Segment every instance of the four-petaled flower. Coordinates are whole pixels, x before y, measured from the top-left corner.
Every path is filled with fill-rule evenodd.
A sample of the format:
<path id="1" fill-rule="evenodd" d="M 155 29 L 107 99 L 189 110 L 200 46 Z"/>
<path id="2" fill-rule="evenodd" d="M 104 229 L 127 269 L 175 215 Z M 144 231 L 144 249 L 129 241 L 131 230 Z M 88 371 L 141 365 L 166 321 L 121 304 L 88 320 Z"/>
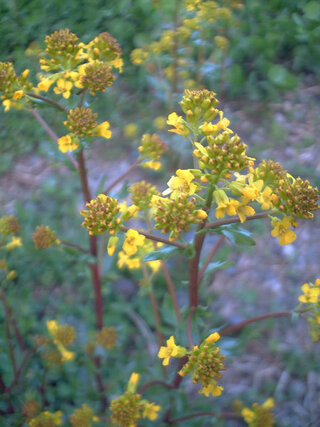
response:
<path id="1" fill-rule="evenodd" d="M 273 230 L 271 231 L 271 235 L 274 237 L 278 237 L 279 244 L 282 245 L 287 245 L 291 243 L 296 239 L 296 235 L 294 231 L 289 228 L 292 226 L 296 226 L 297 222 L 293 220 L 293 218 L 286 216 L 281 220 L 278 218 L 274 218 L 272 221 Z"/>
<path id="2" fill-rule="evenodd" d="M 173 129 L 169 129 L 170 132 L 176 133 L 183 136 L 187 136 L 189 135 L 189 131 L 185 124 L 185 122 L 182 118 L 182 116 L 179 116 L 174 112 L 168 116 L 167 124 L 172 126 L 175 128 Z"/>
<path id="3" fill-rule="evenodd" d="M 168 365 L 171 357 L 177 357 L 179 358 L 184 356 L 187 352 L 187 351 L 184 347 L 175 345 L 174 336 L 171 336 L 166 342 L 167 346 L 161 346 L 158 355 L 159 358 L 164 359 L 162 363 L 165 367 L 166 366 Z"/>
<path id="4" fill-rule="evenodd" d="M 176 200 L 180 195 L 185 195 L 189 196 L 195 193 L 197 188 L 196 184 L 190 182 L 194 179 L 194 175 L 189 171 L 191 170 L 186 170 L 178 169 L 176 173 L 177 176 L 173 176 L 167 183 L 169 188 L 162 193 L 167 196 L 169 193 L 171 198 Z"/>

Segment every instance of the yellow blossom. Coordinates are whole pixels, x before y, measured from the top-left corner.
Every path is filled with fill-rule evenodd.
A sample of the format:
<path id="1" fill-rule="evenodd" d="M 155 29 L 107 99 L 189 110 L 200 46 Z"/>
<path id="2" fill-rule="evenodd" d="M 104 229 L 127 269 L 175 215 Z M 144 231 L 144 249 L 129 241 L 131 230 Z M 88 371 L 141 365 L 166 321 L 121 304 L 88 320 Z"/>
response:
<path id="1" fill-rule="evenodd" d="M 46 78 L 48 79 L 43 79 L 39 82 L 37 86 L 40 91 L 42 91 L 47 92 L 52 84 L 53 84 L 53 81 L 54 80 Z"/>
<path id="2" fill-rule="evenodd" d="M 22 98 L 24 95 L 24 91 L 22 90 L 18 90 L 14 92 L 13 97 L 14 100 L 18 100 Z"/>
<path id="3" fill-rule="evenodd" d="M 148 261 L 147 264 L 151 269 L 154 273 L 158 272 L 161 267 L 161 261 L 159 260 L 154 260 L 152 261 Z"/>
<path id="4" fill-rule="evenodd" d="M 109 256 L 112 256 L 114 253 L 116 249 L 119 238 L 116 236 L 111 236 L 109 239 L 107 247 L 107 252 Z"/>
<path id="5" fill-rule="evenodd" d="M 216 215 L 215 213 L 216 218 L 223 218 L 226 214 L 226 213 L 230 216 L 238 214 L 236 208 L 239 207 L 240 203 L 238 200 L 233 199 L 229 199 L 226 201 L 219 201 L 217 202 Z"/>
<path id="6" fill-rule="evenodd" d="M 112 131 L 110 129 L 109 131 L 110 123 L 107 121 L 106 121 L 102 123 L 95 128 L 94 133 L 96 136 L 100 136 L 106 138 L 106 139 L 110 139 L 112 135 Z"/>
<path id="7" fill-rule="evenodd" d="M 217 332 L 212 333 L 209 337 L 208 336 L 205 340 L 206 343 L 212 344 L 219 340 L 220 338 L 220 334 Z"/>
<path id="8" fill-rule="evenodd" d="M 145 406 L 143 412 L 143 418 L 148 418 L 153 421 L 153 420 L 157 419 L 159 410 L 161 409 L 161 407 L 152 402 L 145 404 Z"/>
<path id="9" fill-rule="evenodd" d="M 130 256 L 130 255 L 134 255 L 137 251 L 138 250 L 138 246 L 142 246 L 144 245 L 145 237 L 137 232 L 136 230 L 130 229 L 126 232 L 126 236 L 125 240 L 123 244 L 123 249 L 126 254 Z"/>
<path id="10" fill-rule="evenodd" d="M 260 195 L 257 199 L 257 201 L 261 204 L 261 208 L 264 210 L 267 210 L 273 208 L 275 200 L 276 195 L 274 195 L 270 187 L 267 186 Z"/>
<path id="11" fill-rule="evenodd" d="M 318 303 L 320 300 L 320 282 L 317 278 L 319 286 L 317 286 L 317 280 L 315 284 L 316 285 L 306 283 L 302 285 L 301 290 L 303 291 L 304 295 L 300 295 L 298 299 L 299 299 L 300 302 L 307 303 L 307 304 Z"/>
<path id="12" fill-rule="evenodd" d="M 296 235 L 294 231 L 289 228 L 293 225 L 294 225 L 293 220 L 291 217 L 285 217 L 281 220 L 277 218 L 276 219 L 272 221 L 273 230 L 271 231 L 271 235 L 274 237 L 278 237 L 279 244 L 282 245 L 287 245 L 291 243 L 296 239 Z"/>
<path id="13" fill-rule="evenodd" d="M 152 160 L 145 162 L 142 164 L 143 167 L 148 168 L 155 170 L 159 170 L 161 166 L 161 162 L 157 161 L 150 161 Z"/>
<path id="14" fill-rule="evenodd" d="M 68 99 L 69 98 L 71 94 L 71 90 L 73 86 L 73 83 L 70 81 L 66 80 L 63 78 L 59 78 L 54 89 L 54 92 L 57 94 L 62 94 L 62 96 L 66 99 Z"/>
<path id="15" fill-rule="evenodd" d="M 130 258 L 125 252 L 121 251 L 120 251 L 118 255 L 118 260 L 117 264 L 119 268 L 122 268 L 127 267 L 131 270 L 140 268 L 141 264 L 141 262 L 139 258 L 138 257 Z"/>
<path id="16" fill-rule="evenodd" d="M 183 347 L 179 346 L 176 345 L 173 336 L 171 336 L 166 342 L 167 346 L 161 346 L 158 355 L 159 358 L 164 359 L 162 363 L 165 367 L 166 366 L 168 365 L 171 357 L 182 357 L 186 354 L 187 350 Z"/>
<path id="17" fill-rule="evenodd" d="M 259 196 L 261 189 L 262 191 L 263 186 L 263 182 L 262 180 L 259 180 L 255 181 L 251 181 L 251 183 L 249 183 L 249 185 L 244 186 L 241 190 L 242 195 L 251 200 L 256 200 Z"/>
<path id="18" fill-rule="evenodd" d="M 175 128 L 168 131 L 179 134 L 183 136 L 187 136 L 189 135 L 189 131 L 186 127 L 184 123 L 185 123 L 181 116 L 179 116 L 174 112 L 168 116 L 167 124 L 172 126 Z"/>
<path id="19" fill-rule="evenodd" d="M 188 170 L 183 170 L 179 169 L 176 173 L 177 177 L 171 177 L 167 184 L 169 188 L 163 192 L 163 195 L 167 195 L 170 194 L 171 199 L 177 199 L 181 195 L 185 195 L 189 196 L 195 193 L 197 188 L 196 184 L 190 182 L 194 179 L 194 175 Z"/>
<path id="20" fill-rule="evenodd" d="M 22 246 L 22 242 L 20 237 L 18 237 L 12 236 L 11 241 L 9 242 L 5 245 L 5 249 L 10 250 L 12 250 L 18 247 L 20 247 Z"/>
<path id="21" fill-rule="evenodd" d="M 241 223 L 245 222 L 247 216 L 250 216 L 255 214 L 255 210 L 250 206 L 246 205 L 249 201 L 247 198 L 243 197 L 241 203 L 237 206 L 235 207 L 237 215 L 238 215 Z"/>
<path id="22" fill-rule="evenodd" d="M 59 150 L 64 153 L 65 153 L 68 151 L 70 152 L 76 150 L 79 146 L 79 142 L 78 138 L 73 135 L 69 134 L 66 135 L 61 137 L 57 140 Z"/>
<path id="23" fill-rule="evenodd" d="M 9 280 L 14 280 L 17 276 L 17 272 L 14 270 L 12 270 L 7 274 L 6 279 Z"/>
<path id="24" fill-rule="evenodd" d="M 241 412 L 241 414 L 246 422 L 249 423 L 253 422 L 255 418 L 255 413 L 251 410 L 248 408 L 243 408 Z"/>
<path id="25" fill-rule="evenodd" d="M 136 136 L 138 132 L 138 126 L 134 123 L 129 123 L 124 127 L 124 131 L 123 132 L 125 137 L 128 138 L 132 138 Z"/>
<path id="26" fill-rule="evenodd" d="M 216 385 L 218 384 L 214 382 L 205 387 L 204 387 L 200 390 L 199 391 L 200 394 L 204 394 L 207 398 L 210 394 L 210 393 L 215 397 L 221 395 L 221 394 L 224 389 L 222 386 Z"/>

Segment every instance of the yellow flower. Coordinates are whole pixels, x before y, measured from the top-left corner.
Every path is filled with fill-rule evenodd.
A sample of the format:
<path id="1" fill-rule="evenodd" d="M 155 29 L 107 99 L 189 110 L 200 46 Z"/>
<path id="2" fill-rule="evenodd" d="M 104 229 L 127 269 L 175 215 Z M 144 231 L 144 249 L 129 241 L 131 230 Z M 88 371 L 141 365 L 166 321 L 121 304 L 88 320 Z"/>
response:
<path id="1" fill-rule="evenodd" d="M 161 266 L 161 261 L 159 260 L 155 260 L 153 261 L 148 261 L 147 264 L 151 269 L 154 273 L 158 272 Z"/>
<path id="2" fill-rule="evenodd" d="M 139 258 L 137 257 L 131 258 L 125 253 L 126 252 L 120 251 L 118 255 L 118 260 L 117 264 L 119 268 L 122 268 L 127 267 L 130 269 L 136 269 L 140 268 L 141 264 L 141 262 Z"/>
<path id="3" fill-rule="evenodd" d="M 111 63 L 113 66 L 113 67 L 118 69 L 121 74 L 123 70 L 123 62 L 122 58 L 118 57 L 111 62 Z"/>
<path id="4" fill-rule="evenodd" d="M 206 343 L 212 344 L 219 340 L 220 338 L 220 334 L 217 332 L 212 333 L 209 337 L 208 336 L 205 340 Z"/>
<path id="5" fill-rule="evenodd" d="M 155 170 L 159 170 L 161 166 L 161 162 L 157 161 L 150 161 L 152 160 L 145 162 L 142 164 L 143 167 L 148 168 Z"/>
<path id="6" fill-rule="evenodd" d="M 154 126 L 159 130 L 163 130 L 165 127 L 166 121 L 165 117 L 161 116 L 157 116 L 159 117 L 156 117 L 153 121 Z"/>
<path id="7" fill-rule="evenodd" d="M 8 99 L 7 99 L 2 102 L 2 103 L 4 107 L 4 111 L 6 112 L 9 111 L 12 106 L 13 103 Z"/>
<path id="8" fill-rule="evenodd" d="M 258 180 L 256 181 L 251 181 L 251 183 L 242 188 L 241 191 L 242 195 L 251 200 L 256 200 L 259 196 L 261 190 L 263 186 L 263 182 L 262 180 Z"/>
<path id="9" fill-rule="evenodd" d="M 54 413 L 51 413 L 47 411 L 43 412 L 42 412 L 37 416 L 29 421 L 29 426 L 32 427 L 53 426 L 58 426 L 62 425 L 62 421 L 61 419 L 62 415 L 63 415 L 61 411 L 58 411 Z"/>
<path id="10" fill-rule="evenodd" d="M 227 201 L 218 201 L 218 205 L 216 209 L 216 215 L 215 213 L 216 218 L 223 218 L 226 214 L 226 213 L 230 216 L 238 214 L 236 209 L 240 204 L 240 202 L 234 199 L 230 199 Z"/>
<path id="11" fill-rule="evenodd" d="M 214 382 L 205 387 L 204 387 L 200 390 L 199 391 L 200 394 L 204 394 L 207 398 L 210 394 L 211 392 L 212 396 L 217 396 L 221 395 L 221 394 L 224 389 L 222 386 L 218 386 L 217 383 Z"/>
<path id="12" fill-rule="evenodd" d="M 241 223 L 245 222 L 247 216 L 250 216 L 255 214 L 255 210 L 250 206 L 246 205 L 249 201 L 247 198 L 243 197 L 241 203 L 237 206 L 235 207 L 237 215 L 238 215 Z"/>
<path id="13" fill-rule="evenodd" d="M 79 146 L 79 142 L 78 138 L 73 135 L 69 134 L 66 135 L 61 137 L 57 140 L 59 150 L 64 153 L 65 153 L 68 151 L 70 152 L 77 149 Z"/>
<path id="14" fill-rule="evenodd" d="M 242 408 L 241 414 L 246 422 L 249 423 L 253 422 L 255 418 L 255 413 L 251 410 L 248 408 L 244 408 L 243 410 Z"/>
<path id="15" fill-rule="evenodd" d="M 12 236 L 11 241 L 9 242 L 5 245 L 5 249 L 10 250 L 12 250 L 18 247 L 20 247 L 22 246 L 22 242 L 20 237 L 18 237 Z"/>
<path id="16" fill-rule="evenodd" d="M 42 79 L 41 82 L 39 82 L 37 86 L 40 91 L 42 91 L 47 92 L 52 84 L 53 84 L 53 80 L 51 79 Z"/>
<path id="17" fill-rule="evenodd" d="M 267 210 L 273 208 L 275 200 L 276 195 L 273 194 L 271 188 L 267 186 L 260 195 L 257 199 L 257 201 L 261 204 L 261 208 L 264 210 Z"/>
<path id="18" fill-rule="evenodd" d="M 14 100 L 18 100 L 22 98 L 24 95 L 24 91 L 22 90 L 18 90 L 14 92 L 13 97 Z"/>
<path id="19" fill-rule="evenodd" d="M 54 89 L 54 92 L 57 94 L 62 94 L 62 96 L 66 99 L 68 99 L 69 98 L 71 94 L 71 90 L 73 86 L 73 83 L 70 81 L 66 80 L 63 78 L 59 78 Z"/>
<path id="20" fill-rule="evenodd" d="M 173 128 L 175 129 L 170 129 L 169 132 L 171 132 L 179 134 L 183 136 L 187 136 L 189 135 L 189 131 L 186 127 L 184 123 L 185 123 L 181 116 L 179 116 L 174 112 L 168 116 L 167 124 L 175 127 Z"/>
<path id="21" fill-rule="evenodd" d="M 123 244 L 123 249 L 126 254 L 130 256 L 130 255 L 134 255 L 137 251 L 138 250 L 138 246 L 142 246 L 144 245 L 145 237 L 137 232 L 136 230 L 130 229 L 126 232 L 126 236 L 125 240 Z"/>
<path id="22" fill-rule="evenodd" d="M 158 415 L 158 411 L 162 408 L 159 406 L 152 402 L 145 404 L 145 406 L 143 412 L 143 418 L 148 418 L 153 421 L 153 420 L 157 419 Z"/>
<path id="23" fill-rule="evenodd" d="M 287 245 L 291 243 L 296 239 L 296 235 L 294 231 L 289 228 L 290 227 L 294 224 L 293 219 L 290 217 L 285 217 L 281 220 L 277 218 L 272 221 L 273 230 L 271 231 L 271 235 L 274 237 L 278 237 L 279 244 L 282 245 Z"/>
<path id="24" fill-rule="evenodd" d="M 107 121 L 106 121 L 102 123 L 95 128 L 94 133 L 96 136 L 100 136 L 106 138 L 106 139 L 110 139 L 112 135 L 112 131 L 110 129 L 109 131 L 110 123 Z"/>
<path id="25" fill-rule="evenodd" d="M 319 302 L 320 300 L 320 286 L 315 287 L 312 283 L 310 284 L 304 283 L 301 288 L 304 294 L 305 295 L 300 295 L 298 299 L 301 302 L 310 304 Z"/>
<path id="26" fill-rule="evenodd" d="M 9 280 L 14 280 L 17 276 L 17 272 L 14 270 L 12 270 L 7 274 L 6 279 Z"/>
<path id="27" fill-rule="evenodd" d="M 196 184 L 190 182 L 194 179 L 194 175 L 188 170 L 182 170 L 180 169 L 176 171 L 177 177 L 171 177 L 167 184 L 169 188 L 163 192 L 163 196 L 164 195 L 172 194 L 169 196 L 173 199 L 177 199 L 181 195 L 185 195 L 189 196 L 195 193 L 197 188 Z"/>
<path id="28" fill-rule="evenodd" d="M 161 346 L 158 355 L 159 358 L 164 359 L 162 363 L 165 367 L 166 366 L 168 365 L 171 357 L 183 357 L 187 352 L 187 351 L 184 347 L 178 346 L 175 343 L 174 338 L 172 335 L 166 342 L 167 346 Z"/>

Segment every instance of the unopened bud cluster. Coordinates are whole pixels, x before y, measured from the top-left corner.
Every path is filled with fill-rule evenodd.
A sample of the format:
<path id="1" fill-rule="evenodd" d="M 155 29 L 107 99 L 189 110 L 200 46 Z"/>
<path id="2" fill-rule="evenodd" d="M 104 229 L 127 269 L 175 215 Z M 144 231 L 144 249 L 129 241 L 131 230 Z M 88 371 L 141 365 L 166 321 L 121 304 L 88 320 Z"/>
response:
<path id="1" fill-rule="evenodd" d="M 35 231 L 32 236 L 33 241 L 35 246 L 37 249 L 41 248 L 43 249 L 48 248 L 59 242 L 57 239 L 55 231 L 51 230 L 49 226 L 42 225 L 38 226 L 37 226 Z"/>
<path id="2" fill-rule="evenodd" d="M 0 233 L 7 236 L 10 235 L 16 234 L 19 232 L 19 228 L 20 228 L 18 219 L 13 215 L 9 215 L 5 216 L 0 217 Z"/>
<path id="3" fill-rule="evenodd" d="M 288 178 L 280 181 L 279 186 L 276 190 L 281 198 L 280 211 L 299 218 L 309 219 L 313 218 L 313 211 L 319 209 L 319 205 L 317 203 L 319 198 L 318 189 L 311 186 L 308 180 L 303 181 L 299 176 L 297 179 L 292 179 Z"/>
<path id="4" fill-rule="evenodd" d="M 90 235 L 97 235 L 107 231 L 111 234 L 113 234 L 119 230 L 121 221 L 117 214 L 119 213 L 120 209 L 118 205 L 118 200 L 100 193 L 97 198 L 86 204 L 87 209 L 80 212 L 83 217 L 84 215 L 84 222 L 81 224 L 88 229 Z"/>
<path id="5" fill-rule="evenodd" d="M 43 59 L 39 62 L 42 64 L 42 69 L 46 71 L 57 69 L 59 69 L 62 63 L 65 67 L 69 63 L 74 61 L 76 57 L 80 50 L 78 42 L 78 37 L 68 29 L 61 29 L 58 31 L 56 31 L 52 34 L 46 36 L 45 40 L 46 46 L 46 50 L 47 54 L 52 58 L 48 59 Z"/>
<path id="6" fill-rule="evenodd" d="M 132 185 L 129 190 L 131 194 L 131 198 L 132 202 L 136 207 L 137 205 L 140 210 L 147 210 L 151 205 L 151 200 L 154 195 L 160 196 L 159 195 L 161 194 L 157 191 L 156 187 L 149 183 L 143 180 Z"/>
<path id="7" fill-rule="evenodd" d="M 65 126 L 72 132 L 76 134 L 80 137 L 86 137 L 93 136 L 95 127 L 99 124 L 96 122 L 97 114 L 92 112 L 90 108 L 81 107 L 77 107 L 73 110 L 69 110 L 67 121 L 64 122 Z"/>
<path id="8" fill-rule="evenodd" d="M 141 402 L 141 394 L 134 394 L 127 391 L 121 396 L 118 399 L 111 402 L 110 409 L 112 413 L 111 420 L 113 425 L 116 425 L 122 427 L 127 427 L 136 426 L 139 419 L 140 419 L 142 407 Z"/>
<path id="9" fill-rule="evenodd" d="M 105 61 L 110 62 L 114 60 L 121 55 L 121 49 L 119 44 L 108 32 L 104 32 L 95 37 L 93 41 L 88 44 L 88 48 L 89 57 L 95 60 Z"/>
<path id="10" fill-rule="evenodd" d="M 113 327 L 104 327 L 97 333 L 96 337 L 98 344 L 102 347 L 107 349 L 111 349 L 115 346 L 117 339 L 117 332 L 115 328 Z"/>
<path id="11" fill-rule="evenodd" d="M 271 427 L 275 425 L 274 414 L 271 412 L 274 406 L 274 401 L 272 398 L 268 398 L 264 403 L 260 405 L 257 403 L 253 403 L 252 408 L 244 407 L 241 401 L 236 401 L 233 406 L 236 411 L 239 412 L 248 425 L 248 427 Z"/>
<path id="12" fill-rule="evenodd" d="M 185 376 L 192 372 L 192 381 L 195 383 L 201 383 L 203 387 L 204 392 L 220 394 L 222 389 L 221 387 L 217 385 L 217 380 L 222 378 L 221 371 L 225 370 L 224 362 L 225 356 L 220 353 L 220 348 L 214 345 L 219 338 L 219 333 L 214 333 L 201 343 L 200 347 L 195 346 L 188 357 L 188 360 L 179 373 L 181 376 Z"/>
<path id="13" fill-rule="evenodd" d="M 263 160 L 257 167 L 254 172 L 254 174 L 257 180 L 262 179 L 266 185 L 270 185 L 274 186 L 278 184 L 280 180 L 283 180 L 286 176 L 286 172 L 283 168 L 281 164 L 272 160 Z"/>
<path id="14" fill-rule="evenodd" d="M 303 292 L 303 294 L 299 296 L 300 303 L 306 304 L 308 308 L 305 315 L 307 321 L 309 325 L 309 331 L 311 338 L 314 342 L 320 341 L 320 277 L 313 283 L 307 283 L 303 284 L 301 288 Z"/>
<path id="15" fill-rule="evenodd" d="M 219 102 L 215 96 L 216 95 L 214 92 L 204 89 L 202 90 L 186 90 L 183 98 L 180 104 L 185 115 L 187 120 L 191 122 L 198 121 L 201 119 L 204 121 L 210 121 L 218 114 L 218 110 L 216 108 Z"/>
<path id="16" fill-rule="evenodd" d="M 81 77 L 81 86 L 88 89 L 90 93 L 94 96 L 98 92 L 105 92 L 106 88 L 112 85 L 113 81 L 115 80 L 115 76 L 111 72 L 111 67 L 103 63 L 104 62 L 94 61 L 93 63 L 89 63 L 85 68 L 84 73 Z"/>
<path id="17" fill-rule="evenodd" d="M 195 197 L 188 200 L 187 196 L 181 196 L 176 199 L 167 199 L 155 196 L 152 201 L 154 208 L 154 219 L 156 223 L 155 228 L 160 230 L 164 233 L 170 233 L 170 239 L 175 239 L 184 231 L 188 231 L 191 225 L 199 223 L 204 220 L 207 216 L 206 212 L 200 209 L 197 209 L 196 201 Z"/>
<path id="18" fill-rule="evenodd" d="M 141 144 L 138 148 L 140 155 L 140 159 L 150 159 L 153 161 L 160 159 L 164 152 L 168 151 L 168 147 L 164 141 L 156 134 L 144 134 L 141 140 Z"/>
<path id="19" fill-rule="evenodd" d="M 92 425 L 91 423 L 99 420 L 98 418 L 94 416 L 94 414 L 92 410 L 88 405 L 84 404 L 83 404 L 81 408 L 76 409 L 74 412 L 70 417 L 70 423 L 72 427 L 91 427 Z"/>
<path id="20" fill-rule="evenodd" d="M 25 420 L 28 421 L 36 416 L 40 408 L 40 407 L 39 403 L 34 400 L 28 400 L 23 403 L 22 413 Z"/>
<path id="21" fill-rule="evenodd" d="M 45 412 L 42 412 L 37 416 L 29 421 L 29 426 L 32 427 L 53 427 L 62 425 L 62 412 L 58 411 L 54 413 L 52 413 L 48 411 L 43 411 Z"/>

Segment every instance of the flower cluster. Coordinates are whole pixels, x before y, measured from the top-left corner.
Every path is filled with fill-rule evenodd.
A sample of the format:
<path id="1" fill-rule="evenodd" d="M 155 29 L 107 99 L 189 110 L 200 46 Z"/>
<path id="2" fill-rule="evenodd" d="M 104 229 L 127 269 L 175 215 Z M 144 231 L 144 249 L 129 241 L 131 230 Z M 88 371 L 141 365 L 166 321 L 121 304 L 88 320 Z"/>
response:
<path id="1" fill-rule="evenodd" d="M 27 69 L 19 76 L 16 75 L 14 68 L 12 64 L 7 62 L 0 62 L 0 92 L 3 92 L 1 96 L 2 101 L 5 111 L 8 111 L 12 107 L 19 109 L 23 108 L 26 104 L 27 100 L 28 99 L 26 95 L 28 91 L 32 90 L 32 84 L 28 81 L 29 70 Z"/>
<path id="2" fill-rule="evenodd" d="M 103 137 L 107 139 L 111 138 L 112 132 L 109 130 L 110 124 L 106 121 L 100 124 L 100 125 L 96 122 L 97 114 L 92 112 L 91 108 L 77 107 L 74 109 L 69 111 L 67 119 L 64 124 L 71 132 L 68 134 L 63 136 L 58 139 L 58 146 L 61 152 L 64 152 L 76 150 L 80 145 L 80 138 L 89 138 L 97 136 Z"/>
<path id="3" fill-rule="evenodd" d="M 5 216 L 0 217 L 0 233 L 5 236 L 11 235 L 19 233 L 20 228 L 18 219 L 13 215 L 9 215 Z"/>
<path id="4" fill-rule="evenodd" d="M 168 150 L 168 148 L 164 141 L 156 134 L 144 134 L 142 137 L 140 147 L 139 145 L 138 149 L 140 153 L 139 158 L 142 162 L 143 160 L 142 166 L 148 168 L 157 170 L 161 167 L 161 163 L 159 160 L 164 153 Z"/>
<path id="5" fill-rule="evenodd" d="M 275 422 L 273 413 L 271 411 L 274 407 L 274 401 L 272 398 L 268 398 L 263 404 L 259 405 L 258 403 L 254 403 L 250 409 L 246 407 L 239 401 L 235 402 L 234 407 L 241 415 L 249 427 L 273 427 Z"/>
<path id="6" fill-rule="evenodd" d="M 102 347 L 107 349 L 111 349 L 115 346 L 117 339 L 117 332 L 115 328 L 113 327 L 103 327 L 96 335 L 96 340 L 98 344 Z"/>
<path id="7" fill-rule="evenodd" d="M 87 44 L 80 42 L 77 36 L 68 29 L 61 29 L 46 37 L 46 50 L 47 58 L 40 59 L 41 69 L 49 74 L 41 75 L 37 90 L 47 92 L 54 83 L 54 93 L 60 94 L 67 99 L 71 96 L 73 87 L 80 89 L 88 89 L 93 96 L 98 92 L 104 92 L 113 82 L 115 78 L 111 72 L 113 68 L 117 68 L 121 71 L 122 67 L 121 50 L 119 45 L 113 37 L 108 33 L 102 33 Z"/>
<path id="8" fill-rule="evenodd" d="M 61 242 L 57 239 L 55 231 L 51 230 L 49 226 L 41 225 L 37 226 L 35 231 L 32 236 L 32 241 L 33 239 L 34 244 L 37 249 L 41 248 L 43 249 L 48 248 L 54 245 L 54 244 L 58 244 Z"/>
<path id="9" fill-rule="evenodd" d="M 76 333 L 73 327 L 69 325 L 59 325 L 57 321 L 51 320 L 47 322 L 47 328 L 49 332 L 51 339 L 47 339 L 41 336 L 37 338 L 37 345 L 42 346 L 48 347 L 46 351 L 42 353 L 42 357 L 46 360 L 49 365 L 60 365 L 66 362 L 72 361 L 76 355 L 72 352 L 65 348 L 69 346 L 75 341 Z M 50 348 L 51 342 L 56 347 Z"/>
<path id="10" fill-rule="evenodd" d="M 155 186 L 143 180 L 139 182 L 134 183 L 129 189 L 131 197 L 132 203 L 139 208 L 139 210 L 145 211 L 151 207 L 151 201 L 153 196 L 155 195 L 159 196 L 161 194 L 157 190 Z"/>
<path id="11" fill-rule="evenodd" d="M 219 396 L 223 390 L 223 388 L 217 384 L 217 379 L 221 379 L 221 371 L 225 369 L 223 363 L 226 357 L 220 354 L 220 348 L 215 345 L 216 341 L 219 340 L 220 336 L 216 331 L 207 338 L 198 346 L 195 345 L 188 356 L 188 360 L 179 373 L 181 376 L 185 376 L 192 372 L 192 379 L 193 383 L 201 383 L 203 387 L 199 392 L 204 394 L 209 397 L 210 393 L 214 396 Z"/>
<path id="12" fill-rule="evenodd" d="M 306 283 L 302 285 L 302 290 L 303 294 L 298 297 L 300 303 L 305 304 L 307 308 L 306 318 L 309 324 L 309 332 L 311 337 L 314 342 L 320 341 L 320 278 L 317 278 L 314 283 Z"/>
<path id="13" fill-rule="evenodd" d="M 164 233 L 170 233 L 169 239 L 174 240 L 184 231 L 185 232 L 190 229 L 191 224 L 198 224 L 207 218 L 207 213 L 202 209 L 198 209 L 197 206 L 196 199 L 192 198 L 188 200 L 187 196 L 181 195 L 175 199 L 168 199 L 157 196 L 153 196 L 152 202 L 153 206 L 153 212 L 155 223 L 155 229 L 159 229 Z"/>
<path id="14" fill-rule="evenodd" d="M 52 413 L 48 411 L 43 411 L 45 412 L 42 412 L 38 415 L 30 420 L 28 424 L 31 427 L 50 427 L 61 426 L 62 424 L 62 415 L 63 415 L 61 411 L 58 411 L 54 413 Z"/>
<path id="15" fill-rule="evenodd" d="M 141 398 L 141 395 L 136 392 L 139 379 L 139 374 L 135 373 L 132 373 L 125 393 L 117 399 L 112 401 L 110 405 L 112 425 L 116 425 L 120 427 L 136 427 L 140 419 L 148 419 L 152 421 L 157 419 L 160 406 Z"/>
<path id="16" fill-rule="evenodd" d="M 138 269 L 142 267 L 142 265 L 148 266 L 151 270 L 152 273 L 156 273 L 159 269 L 162 263 L 158 260 L 152 261 L 143 261 L 144 257 L 153 250 L 161 246 L 161 243 L 153 244 L 142 235 L 135 230 L 129 229 L 126 233 L 124 242 L 122 248 L 118 255 L 118 262 L 117 264 L 120 269 L 126 267 L 131 270 Z M 146 280 L 141 282 L 142 286 L 147 284 Z"/>
<path id="17" fill-rule="evenodd" d="M 90 427 L 92 426 L 92 422 L 98 422 L 99 418 L 95 416 L 94 415 L 92 409 L 88 406 L 89 405 L 83 404 L 81 408 L 76 409 L 72 415 L 70 417 L 70 423 L 72 427 Z"/>
<path id="18" fill-rule="evenodd" d="M 186 48 L 196 50 L 198 46 L 193 40 L 203 40 L 202 43 L 208 43 L 208 34 L 215 33 L 214 44 L 210 38 L 210 44 L 213 48 L 207 53 L 212 57 L 212 51 L 218 51 L 220 55 L 228 49 L 229 43 L 227 36 L 227 29 L 233 18 L 232 10 L 242 6 L 241 1 L 235 0 L 231 0 L 223 1 L 222 5 L 215 1 L 207 0 L 185 0 L 179 9 L 179 24 L 174 29 L 170 28 L 164 30 L 158 40 L 142 47 L 134 49 L 131 53 L 131 61 L 138 66 L 145 66 L 149 72 L 154 73 L 157 68 L 153 63 L 158 63 L 162 55 L 165 60 L 162 68 L 167 79 L 173 83 L 178 79 L 184 87 L 196 87 L 198 82 L 194 80 L 196 72 L 196 68 L 200 68 L 202 63 L 207 57 L 198 57 L 198 67 L 194 63 L 191 58 L 191 54 L 187 59 L 184 53 Z M 210 56 L 207 58 L 210 62 Z"/>
<path id="19" fill-rule="evenodd" d="M 111 234 L 115 234 L 120 228 L 121 220 L 117 215 L 120 211 L 118 200 L 111 197 L 103 194 L 99 194 L 96 199 L 92 200 L 86 204 L 87 209 L 80 212 L 83 217 L 84 215 L 84 222 L 81 224 L 88 230 L 89 234 L 93 235 L 97 235 L 107 231 Z"/>
<path id="20" fill-rule="evenodd" d="M 165 366 L 169 364 L 170 358 L 181 358 L 187 356 L 188 359 L 179 372 L 179 375 L 183 377 L 187 375 L 193 371 L 192 376 L 193 383 L 201 383 L 203 387 L 199 392 L 209 396 L 210 392 L 214 396 L 219 396 L 224 388 L 217 384 L 217 379 L 221 379 L 221 371 L 225 369 L 223 362 L 226 357 L 220 354 L 220 348 L 215 345 L 220 336 L 216 331 L 207 338 L 198 346 L 194 346 L 192 350 L 188 352 L 186 348 L 176 345 L 173 335 L 168 339 L 165 346 L 161 346 L 157 356 L 163 360 L 163 365 Z"/>

